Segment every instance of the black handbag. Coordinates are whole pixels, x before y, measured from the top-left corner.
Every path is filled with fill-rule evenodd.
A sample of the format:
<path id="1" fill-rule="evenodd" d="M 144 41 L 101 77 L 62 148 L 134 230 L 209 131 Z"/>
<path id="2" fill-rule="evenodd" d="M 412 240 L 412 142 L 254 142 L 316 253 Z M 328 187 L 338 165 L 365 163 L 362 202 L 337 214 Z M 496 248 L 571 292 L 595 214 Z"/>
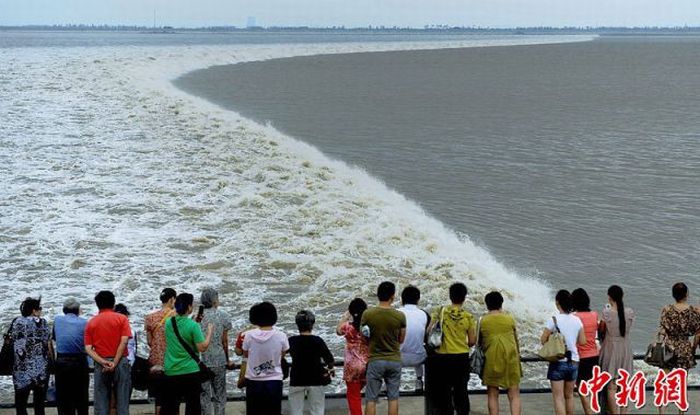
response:
<path id="1" fill-rule="evenodd" d="M 675 358 L 675 351 L 666 343 L 666 336 L 662 334 L 660 329 L 655 338 L 648 346 L 644 359 L 645 363 L 655 367 L 664 368 L 668 367 L 670 362 Z"/>
<path id="2" fill-rule="evenodd" d="M 134 363 L 131 369 L 131 379 L 133 388 L 140 391 L 146 391 L 149 387 L 151 379 L 151 366 L 147 359 L 136 355 Z"/>
<path id="3" fill-rule="evenodd" d="M 172 317 L 171 320 L 174 332 L 174 333 L 183 347 L 191 357 L 198 364 L 199 368 L 199 374 L 200 382 L 203 383 L 208 382 L 214 379 L 215 373 L 202 362 L 199 357 L 192 349 L 184 340 L 181 336 L 179 332 L 175 317 Z"/>
<path id="4" fill-rule="evenodd" d="M 2 347 L 0 350 L 0 376 L 7 376 L 12 375 L 14 367 L 14 351 L 13 342 L 10 335 L 12 329 L 17 317 L 12 322 L 6 333 L 4 335 L 4 339 Z"/>

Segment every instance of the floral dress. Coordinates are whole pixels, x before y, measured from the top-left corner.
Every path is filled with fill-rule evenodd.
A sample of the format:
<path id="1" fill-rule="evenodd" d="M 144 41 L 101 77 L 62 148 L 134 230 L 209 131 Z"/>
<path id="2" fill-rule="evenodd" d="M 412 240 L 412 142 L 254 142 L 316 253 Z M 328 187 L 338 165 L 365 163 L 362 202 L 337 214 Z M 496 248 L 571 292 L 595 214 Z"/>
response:
<path id="1" fill-rule="evenodd" d="M 674 351 L 674 358 L 670 360 L 664 369 L 669 369 L 682 368 L 687 370 L 696 366 L 693 347 L 689 337 L 694 336 L 700 329 L 700 315 L 692 306 L 684 310 L 678 310 L 672 305 L 667 305 L 662 311 L 660 319 L 660 334 L 666 336 L 667 345 L 671 347 Z"/>
<path id="2" fill-rule="evenodd" d="M 16 390 L 20 390 L 35 386 L 40 387 L 46 386 L 49 376 L 49 351 L 50 329 L 46 319 L 35 317 L 18 317 L 11 326 L 10 335 L 13 342 L 14 355 L 13 382 Z"/>
<path id="3" fill-rule="evenodd" d="M 346 382 L 366 382 L 366 369 L 369 357 L 369 352 L 368 343 L 366 339 L 351 323 L 347 322 L 341 326 L 340 332 L 344 334 L 346 340 L 343 380 Z"/>

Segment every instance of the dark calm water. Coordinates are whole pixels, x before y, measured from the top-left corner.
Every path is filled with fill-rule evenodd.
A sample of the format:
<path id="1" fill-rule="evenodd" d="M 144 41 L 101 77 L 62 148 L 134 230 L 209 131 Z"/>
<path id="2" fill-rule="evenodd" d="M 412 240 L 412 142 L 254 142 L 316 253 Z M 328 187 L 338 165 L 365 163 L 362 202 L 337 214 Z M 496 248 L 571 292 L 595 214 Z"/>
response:
<path id="1" fill-rule="evenodd" d="M 700 37 L 603 38 L 592 42 L 572 44 L 356 54 L 293 58 L 212 68 L 191 73 L 176 81 L 178 86 L 259 121 L 268 121 L 280 130 L 316 146 L 330 156 L 361 166 L 424 207 L 428 212 L 489 249 L 499 259 L 521 273 L 540 276 L 556 288 L 586 287 L 598 309 L 606 301 L 606 287 L 616 282 L 624 287 L 628 303 L 638 311 L 635 349 L 643 348 L 657 323 L 659 307 L 670 301 L 670 286 L 678 280 L 688 281 L 695 304 L 700 283 L 700 124 Z"/>

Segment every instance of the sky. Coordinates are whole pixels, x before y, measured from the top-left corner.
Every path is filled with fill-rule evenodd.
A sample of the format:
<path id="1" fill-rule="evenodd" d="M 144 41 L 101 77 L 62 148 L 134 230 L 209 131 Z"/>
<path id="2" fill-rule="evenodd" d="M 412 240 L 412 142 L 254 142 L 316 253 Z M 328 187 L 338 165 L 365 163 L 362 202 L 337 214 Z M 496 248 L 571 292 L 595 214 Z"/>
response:
<path id="1" fill-rule="evenodd" d="M 254 17 L 257 24 L 263 26 L 341 26 L 352 27 L 381 26 L 420 27 L 439 24 L 454 26 L 508 27 L 543 26 L 700 26 L 700 0 L 0 0 L 0 25 L 57 24 L 83 23 L 100 24 L 152 25 L 155 9 L 157 26 L 195 27 L 221 25 L 245 27 L 248 17 Z"/>

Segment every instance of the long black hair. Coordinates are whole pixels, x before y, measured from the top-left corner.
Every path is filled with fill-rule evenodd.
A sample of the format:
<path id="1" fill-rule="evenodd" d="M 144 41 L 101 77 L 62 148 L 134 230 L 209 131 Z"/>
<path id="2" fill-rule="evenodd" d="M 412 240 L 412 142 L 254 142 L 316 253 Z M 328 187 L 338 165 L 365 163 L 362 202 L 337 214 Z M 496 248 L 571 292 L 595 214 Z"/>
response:
<path id="1" fill-rule="evenodd" d="M 573 305 L 573 310 L 579 312 L 590 312 L 590 298 L 585 289 L 581 288 L 576 288 L 571 294 L 572 301 Z"/>
<path id="2" fill-rule="evenodd" d="M 616 285 L 611 285 L 607 292 L 608 296 L 616 303 L 618 315 L 620 334 L 623 337 L 625 337 L 626 329 L 626 325 L 625 310 L 623 301 L 623 297 L 624 293 L 621 287 Z"/>
<path id="3" fill-rule="evenodd" d="M 362 298 L 356 298 L 351 301 L 349 305 L 348 310 L 351 315 L 353 320 L 352 323 L 356 330 L 360 331 L 360 326 L 362 315 L 367 308 L 367 304 Z"/>

